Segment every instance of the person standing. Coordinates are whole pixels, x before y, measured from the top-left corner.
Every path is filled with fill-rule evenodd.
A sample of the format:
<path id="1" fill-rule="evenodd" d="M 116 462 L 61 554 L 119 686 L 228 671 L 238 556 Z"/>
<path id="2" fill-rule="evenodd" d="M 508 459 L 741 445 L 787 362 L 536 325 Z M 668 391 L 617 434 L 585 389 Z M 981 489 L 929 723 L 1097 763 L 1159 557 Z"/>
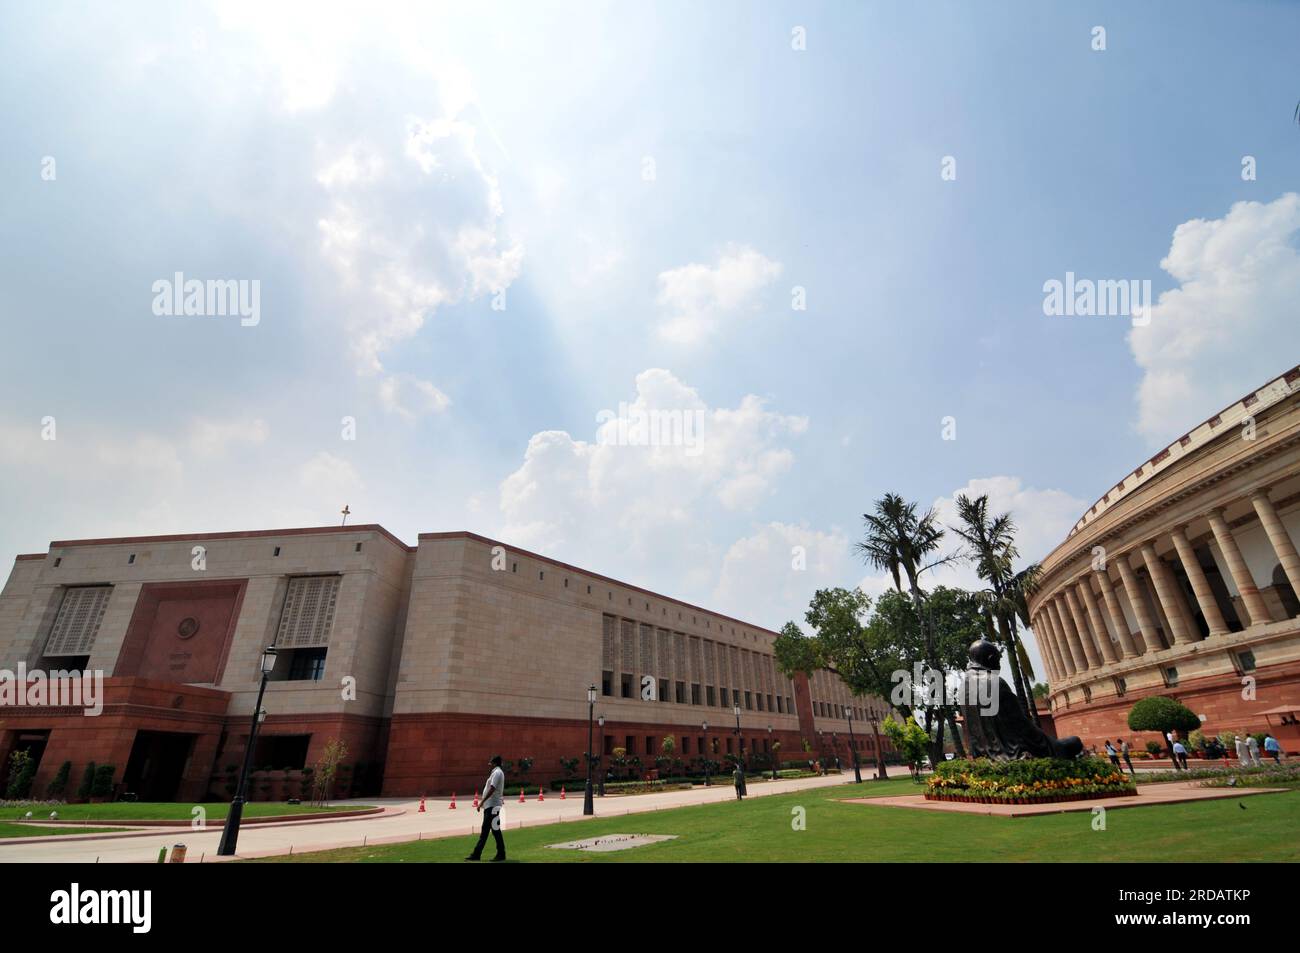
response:
<path id="1" fill-rule="evenodd" d="M 1240 767 L 1246 767 L 1250 765 L 1248 759 L 1249 755 L 1247 747 L 1241 736 L 1237 736 L 1235 742 L 1236 752 Z"/>
<path id="2" fill-rule="evenodd" d="M 1281 752 L 1279 742 L 1268 732 L 1265 737 L 1264 746 L 1265 753 L 1274 758 L 1275 762 L 1279 765 L 1281 760 L 1280 756 Z"/>
<path id="3" fill-rule="evenodd" d="M 1109 739 L 1106 738 L 1104 748 L 1109 759 L 1116 768 L 1120 768 L 1119 756 L 1117 751 Z"/>
<path id="4" fill-rule="evenodd" d="M 500 815 L 502 807 L 505 782 L 501 755 L 496 755 L 490 760 L 491 770 L 483 790 L 478 809 L 483 815 L 483 823 L 478 841 L 473 851 L 465 860 L 470 861 L 479 861 L 490 832 L 494 838 L 496 846 L 496 855 L 490 859 L 494 862 L 506 861 L 506 848 L 500 826 Z"/>
<path id="5" fill-rule="evenodd" d="M 1131 760 L 1130 746 L 1127 739 L 1121 740 L 1121 750 L 1122 756 L 1132 776 L 1135 777 L 1136 773 Z"/>
<path id="6" fill-rule="evenodd" d="M 743 797 L 746 792 L 745 783 L 745 777 L 743 767 L 740 761 L 736 761 L 735 768 L 733 775 L 733 782 L 735 786 L 737 800 L 743 800 Z"/>
<path id="7" fill-rule="evenodd" d="M 1259 741 L 1252 735 L 1247 735 L 1247 744 L 1248 752 L 1251 762 L 1255 766 L 1262 766 L 1262 762 L 1259 755 Z"/>

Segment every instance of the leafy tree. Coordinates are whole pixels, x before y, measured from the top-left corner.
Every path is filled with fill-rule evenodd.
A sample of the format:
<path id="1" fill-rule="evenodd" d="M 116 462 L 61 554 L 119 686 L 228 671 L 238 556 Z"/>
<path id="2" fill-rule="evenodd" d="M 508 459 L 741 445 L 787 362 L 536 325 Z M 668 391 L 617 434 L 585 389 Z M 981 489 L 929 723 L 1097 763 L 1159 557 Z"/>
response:
<path id="1" fill-rule="evenodd" d="M 6 797 L 11 800 L 20 800 L 29 797 L 36 768 L 29 751 L 25 750 L 15 750 L 10 755 L 9 764 L 8 783 L 6 791 Z"/>
<path id="2" fill-rule="evenodd" d="M 78 788 L 77 795 L 78 799 L 84 801 L 89 799 L 94 784 L 94 780 L 96 772 L 96 765 L 94 761 L 90 761 L 86 766 Z"/>
<path id="3" fill-rule="evenodd" d="M 321 758 L 315 763 L 313 775 L 314 785 L 314 802 L 322 806 L 330 797 L 333 783 L 338 772 L 340 763 L 347 757 L 347 745 L 340 739 L 330 739 L 325 745 Z"/>
<path id="4" fill-rule="evenodd" d="M 1168 733 L 1176 731 L 1184 735 L 1200 727 L 1200 719 L 1196 714 L 1175 699 L 1164 696 L 1153 696 L 1139 700 L 1134 704 L 1128 715 L 1127 722 L 1130 729 L 1137 731 L 1158 731 L 1163 736 Z M 1169 750 L 1172 757 L 1172 743 Z"/>
<path id="5" fill-rule="evenodd" d="M 71 761 L 64 761 L 60 767 L 54 778 L 47 784 L 46 795 L 48 799 L 58 799 L 64 796 L 70 776 L 71 766 Z"/>
<path id="6" fill-rule="evenodd" d="M 931 740 L 929 736 L 917 723 L 914 717 L 908 716 L 905 721 L 898 722 L 889 714 L 881 724 L 881 730 L 908 764 L 914 780 L 919 780 L 919 765 L 926 752 Z M 943 760 L 941 755 L 940 760 L 931 762 L 938 765 Z"/>
<path id="7" fill-rule="evenodd" d="M 116 766 L 109 764 L 98 765 L 95 772 L 91 790 L 91 797 L 106 798 L 111 795 L 113 787 L 113 778 Z"/>
<path id="8" fill-rule="evenodd" d="M 1033 684 L 1032 691 L 1033 697 L 1036 699 L 1043 699 L 1047 697 L 1050 690 L 1048 685 L 1041 682 Z"/>
<path id="9" fill-rule="evenodd" d="M 1003 644 L 1019 703 L 1025 715 L 1036 723 L 1038 719 L 1029 688 L 1032 672 L 1027 654 L 1019 637 L 1017 620 L 1024 601 L 1024 588 L 1038 577 L 1036 565 L 1018 576 L 1012 569 L 1019 554 L 1014 542 L 1016 527 L 1010 513 L 989 516 L 987 494 L 972 498 L 962 494 L 956 497 L 957 513 L 963 525 L 953 529 L 969 548 L 966 555 L 980 577 L 990 584 L 983 594 L 983 607 L 996 632 L 994 640 Z M 1027 626 L 1028 608 L 1024 607 Z"/>

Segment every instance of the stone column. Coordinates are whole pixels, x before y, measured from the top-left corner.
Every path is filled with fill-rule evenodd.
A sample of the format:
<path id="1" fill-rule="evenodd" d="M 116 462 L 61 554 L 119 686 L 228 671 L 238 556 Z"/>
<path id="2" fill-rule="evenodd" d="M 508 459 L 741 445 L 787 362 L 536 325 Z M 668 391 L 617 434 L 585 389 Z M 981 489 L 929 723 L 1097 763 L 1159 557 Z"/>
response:
<path id="1" fill-rule="evenodd" d="M 1191 584 L 1199 606 L 1209 628 L 1209 636 L 1219 635 L 1228 633 L 1228 628 L 1201 565 L 1187 536 L 1185 527 L 1176 527 L 1171 533 L 1181 562 Z"/>
<path id="2" fill-rule="evenodd" d="M 1260 489 L 1251 495 L 1251 501 L 1264 527 L 1270 542 L 1295 593 L 1300 597 L 1300 557 L 1292 540 L 1269 497 L 1267 489 Z"/>
<path id="3" fill-rule="evenodd" d="M 1079 638 L 1089 669 L 1095 669 L 1100 667 L 1102 662 L 1086 618 L 1080 605 L 1078 597 L 1071 586 L 1067 585 L 1063 587 L 1064 598 Z"/>
<path id="4" fill-rule="evenodd" d="M 1270 616 L 1249 569 L 1244 560 L 1230 528 L 1226 522 L 1222 509 L 1215 509 L 1208 514 L 1209 522 L 1217 543 L 1223 555 L 1248 616 L 1248 626 L 1270 622 Z"/>
<path id="5" fill-rule="evenodd" d="M 1124 554 L 1114 561 L 1119 569 L 1122 583 L 1139 626 L 1138 637 L 1141 641 L 1139 654 L 1144 654 L 1149 651 L 1159 651 L 1162 647 L 1157 631 L 1157 626 L 1146 603 L 1142 589 L 1132 569 L 1128 555 Z"/>
<path id="6" fill-rule="evenodd" d="M 1065 604 L 1062 596 L 1057 595 L 1052 603 L 1053 621 L 1065 636 L 1071 675 L 1079 674 L 1088 670 L 1088 665 L 1078 635 L 1070 618 L 1068 608 Z"/>
<path id="7" fill-rule="evenodd" d="M 1050 626 L 1050 621 L 1045 609 L 1039 613 L 1039 621 L 1041 628 L 1036 629 L 1036 633 L 1041 635 L 1040 643 L 1045 647 L 1045 653 L 1052 671 L 1051 676 L 1054 681 L 1058 681 L 1064 678 L 1066 674 L 1065 670 L 1061 662 L 1053 631 Z"/>
<path id="8" fill-rule="evenodd" d="M 1186 644 L 1198 641 L 1196 634 L 1189 632 L 1179 599 L 1176 581 L 1170 569 L 1160 558 L 1152 541 L 1142 544 L 1141 552 L 1155 587 L 1157 595 L 1172 633 L 1174 644 Z"/>
<path id="9" fill-rule="evenodd" d="M 1041 614 L 1034 617 L 1031 621 L 1036 643 L 1039 649 L 1048 680 L 1054 683 L 1057 679 L 1049 641 L 1042 623 Z"/>
<path id="10" fill-rule="evenodd" d="M 1141 654 L 1136 646 L 1107 570 L 1102 569 L 1095 573 L 1108 611 L 1117 633 L 1124 658 L 1133 658 Z"/>
<path id="11" fill-rule="evenodd" d="M 1087 615 L 1098 641 L 1098 646 L 1106 664 L 1112 664 L 1120 660 L 1114 643 L 1106 626 L 1105 621 L 1099 611 L 1089 579 L 1086 574 L 1077 584 L 1077 589 Z"/>
<path id="12" fill-rule="evenodd" d="M 1063 633 L 1057 621 L 1053 605 L 1050 600 L 1044 603 L 1043 615 L 1046 623 L 1049 640 L 1057 661 L 1059 674 L 1062 679 L 1067 678 L 1075 673 L 1074 665 Z"/>

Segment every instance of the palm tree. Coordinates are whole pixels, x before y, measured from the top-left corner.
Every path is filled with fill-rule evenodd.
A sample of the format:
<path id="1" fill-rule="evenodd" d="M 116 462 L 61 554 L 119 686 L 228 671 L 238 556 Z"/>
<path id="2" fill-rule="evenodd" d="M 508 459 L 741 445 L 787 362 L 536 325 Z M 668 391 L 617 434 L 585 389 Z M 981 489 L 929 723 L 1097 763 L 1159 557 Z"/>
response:
<path id="1" fill-rule="evenodd" d="M 887 493 L 876 503 L 874 513 L 864 514 L 865 536 L 855 547 L 869 566 L 890 572 L 897 591 L 902 592 L 904 576 L 921 632 L 926 665 L 942 675 L 943 669 L 939 660 L 932 629 L 924 605 L 924 595 L 919 583 L 920 576 L 928 570 L 956 559 L 959 554 L 952 554 L 926 563 L 938 550 L 945 533 L 932 508 L 918 517 L 917 504 L 905 501 L 899 494 Z M 932 763 L 937 765 L 943 758 L 943 737 L 947 706 L 940 704 L 938 726 L 931 753 Z M 932 713 L 927 706 L 927 717 Z"/>
<path id="2" fill-rule="evenodd" d="M 1029 688 L 1030 682 L 1024 673 L 1032 670 L 1019 636 L 1016 620 L 1024 607 L 1023 574 L 1016 574 L 1012 567 L 1019 554 L 1014 542 L 1016 527 L 1010 513 L 989 518 L 987 494 L 972 499 L 963 494 L 956 498 L 957 513 L 965 527 L 953 529 L 970 547 L 970 558 L 974 563 L 977 574 L 991 585 L 982 596 L 983 607 L 1004 646 L 1019 702 L 1026 716 L 1037 723 L 1038 719 Z"/>

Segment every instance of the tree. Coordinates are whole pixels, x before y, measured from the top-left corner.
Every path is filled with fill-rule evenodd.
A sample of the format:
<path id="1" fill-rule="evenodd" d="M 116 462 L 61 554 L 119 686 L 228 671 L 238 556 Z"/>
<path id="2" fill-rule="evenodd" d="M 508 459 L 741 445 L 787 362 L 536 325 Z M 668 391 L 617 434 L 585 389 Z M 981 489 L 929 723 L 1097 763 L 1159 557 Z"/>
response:
<path id="1" fill-rule="evenodd" d="M 9 761 L 8 783 L 6 791 L 6 797 L 11 800 L 21 800 L 29 797 L 36 768 L 29 751 L 20 749 L 12 751 Z"/>
<path id="2" fill-rule="evenodd" d="M 881 730 L 908 764 L 914 780 L 919 781 L 919 765 L 930 743 L 930 737 L 917 723 L 914 717 L 908 716 L 904 722 L 898 722 L 889 714 L 881 724 Z"/>
<path id="3" fill-rule="evenodd" d="M 54 778 L 47 784 L 46 795 L 48 799 L 59 799 L 64 796 L 70 776 L 71 766 L 71 761 L 64 761 L 60 767 Z"/>
<path id="4" fill-rule="evenodd" d="M 347 746 L 341 739 L 330 739 L 326 744 L 321 757 L 315 764 L 314 773 L 314 803 L 322 805 L 329 799 L 334 781 L 340 764 L 347 755 Z"/>
<path id="5" fill-rule="evenodd" d="M 1137 731 L 1159 731 L 1163 737 L 1168 733 L 1176 731 L 1186 736 L 1190 732 L 1199 728 L 1201 723 L 1197 715 L 1177 700 L 1166 696 L 1152 696 L 1140 700 L 1133 705 L 1128 715 L 1127 722 L 1130 729 Z M 1172 758 L 1172 744 L 1168 744 Z"/>
<path id="6" fill-rule="evenodd" d="M 107 798 L 111 796 L 113 788 L 113 777 L 115 773 L 115 766 L 110 764 L 97 765 L 91 789 L 91 796 L 98 798 Z"/>
<path id="7" fill-rule="evenodd" d="M 87 801 L 91 795 L 96 771 L 96 766 L 94 761 L 90 761 L 86 766 L 78 788 L 77 795 L 78 799 L 82 801 Z"/>
<path id="8" fill-rule="evenodd" d="M 926 665 L 942 674 L 937 645 L 925 609 L 925 596 L 920 586 L 920 578 L 926 571 L 951 562 L 961 555 L 955 553 L 929 561 L 938 550 L 944 534 L 933 508 L 918 516 L 917 504 L 908 502 L 897 494 L 887 493 L 876 503 L 874 513 L 864 514 L 865 536 L 855 547 L 867 565 L 890 572 L 897 591 L 903 592 L 903 577 L 906 577 L 907 589 L 920 630 L 923 648 L 922 659 Z M 935 732 L 931 745 L 932 760 L 942 759 L 945 720 L 950 716 L 949 705 L 939 704 Z M 926 708 L 927 728 L 936 713 Z"/>
<path id="9" fill-rule="evenodd" d="M 1047 698 L 1050 690 L 1049 687 L 1046 683 L 1038 682 L 1033 685 L 1032 690 L 1033 697 L 1036 699 L 1042 699 Z"/>
<path id="10" fill-rule="evenodd" d="M 990 584 L 984 599 L 984 609 L 996 630 L 997 637 L 991 640 L 1003 643 L 1019 703 L 1026 717 L 1037 723 L 1038 718 L 1029 688 L 1032 673 L 1027 655 L 1019 638 L 1017 618 L 1023 602 L 1025 578 L 1035 579 L 1038 573 L 1033 567 L 1018 578 L 1012 567 L 1019 554 L 1014 542 L 1016 526 L 1009 512 L 991 517 L 988 512 L 988 496 L 984 495 L 972 498 L 960 493 L 955 500 L 958 515 L 963 525 L 953 530 L 969 547 L 967 558 L 972 561 L 978 575 Z"/>

